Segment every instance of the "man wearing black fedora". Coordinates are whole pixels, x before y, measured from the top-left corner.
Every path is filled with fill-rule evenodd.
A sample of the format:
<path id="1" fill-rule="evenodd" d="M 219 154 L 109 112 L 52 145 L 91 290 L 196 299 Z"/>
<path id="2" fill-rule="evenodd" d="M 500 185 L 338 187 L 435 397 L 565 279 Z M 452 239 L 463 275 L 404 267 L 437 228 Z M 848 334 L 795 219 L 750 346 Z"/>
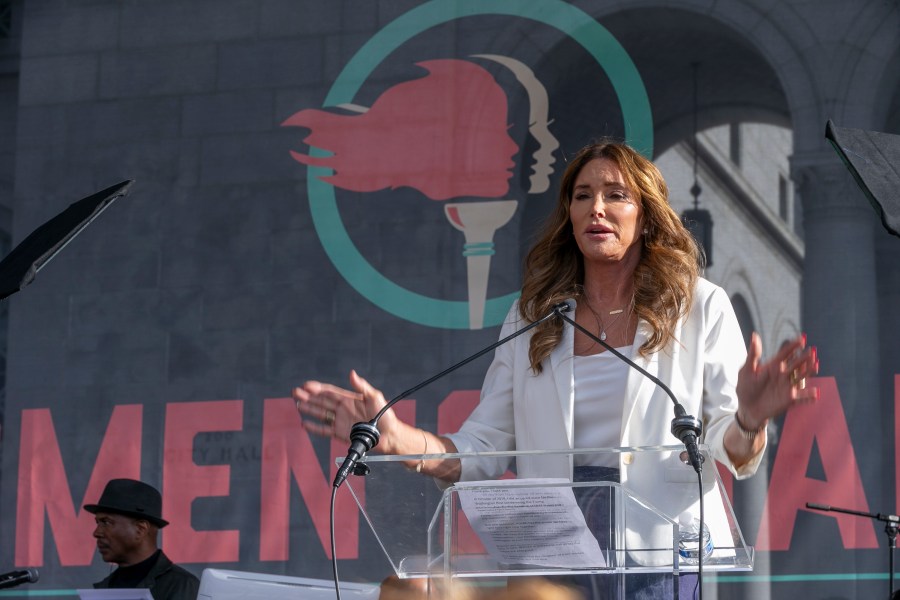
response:
<path id="1" fill-rule="evenodd" d="M 158 547 L 157 539 L 159 529 L 169 524 L 161 516 L 161 495 L 156 489 L 146 483 L 129 479 L 113 479 L 108 482 L 97 504 L 85 504 L 84 509 L 95 515 L 96 528 L 93 533 L 99 553 L 105 562 L 117 564 L 118 568 L 102 581 L 94 584 L 94 588 L 148 588 L 155 600 L 196 600 L 200 582 L 197 577 L 173 563 Z"/>

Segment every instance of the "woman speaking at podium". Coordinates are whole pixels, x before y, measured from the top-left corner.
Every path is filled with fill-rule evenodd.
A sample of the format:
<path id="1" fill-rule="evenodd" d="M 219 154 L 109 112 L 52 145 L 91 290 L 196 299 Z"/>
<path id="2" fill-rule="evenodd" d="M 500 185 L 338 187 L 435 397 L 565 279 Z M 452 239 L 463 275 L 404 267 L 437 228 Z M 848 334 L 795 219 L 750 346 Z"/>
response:
<path id="1" fill-rule="evenodd" d="M 761 338 L 754 332 L 747 350 L 727 292 L 699 276 L 701 251 L 668 202 L 668 188 L 656 166 L 627 145 L 606 141 L 586 146 L 570 162 L 564 174 L 556 206 L 526 258 L 521 297 L 506 317 L 501 333 L 502 338 L 547 315 L 561 301 L 574 307 L 574 321 L 666 383 L 686 410 L 704 423 L 702 439 L 712 456 L 740 479 L 754 474 L 765 451 L 767 422 L 797 403 L 816 400 L 819 391 L 805 382 L 819 370 L 816 349 L 806 346 L 805 335 L 787 341 L 771 359 L 763 363 Z M 661 388 L 580 331 L 554 317 L 498 348 L 482 386 L 480 403 L 457 433 L 439 436 L 404 423 L 389 410 L 379 421 L 380 452 L 401 455 L 668 445 L 674 441 L 668 429 L 673 415 L 672 402 Z M 292 391 L 305 428 L 315 434 L 347 439 L 353 423 L 370 420 L 385 404 L 385 397 L 354 371 L 350 376 L 351 390 L 311 380 Z M 619 480 L 625 464 L 571 464 L 569 456 L 521 456 L 516 464 L 519 477 L 570 477 L 587 468 Z M 497 478 L 508 468 L 502 461 L 433 459 L 408 466 L 447 482 Z M 619 463 L 629 455 L 617 454 L 612 459 Z"/>

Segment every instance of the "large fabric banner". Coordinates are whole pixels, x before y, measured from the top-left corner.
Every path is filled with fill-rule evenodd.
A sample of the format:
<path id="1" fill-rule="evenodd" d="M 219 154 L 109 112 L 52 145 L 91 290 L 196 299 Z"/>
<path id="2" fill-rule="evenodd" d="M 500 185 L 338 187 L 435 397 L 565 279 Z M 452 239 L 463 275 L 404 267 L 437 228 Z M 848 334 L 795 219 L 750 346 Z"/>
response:
<path id="1" fill-rule="evenodd" d="M 502 321 L 519 292 L 522 260 L 537 228 L 554 203 L 567 158 L 589 141 L 608 135 L 628 142 L 651 159 L 675 145 L 658 146 L 677 117 L 656 112 L 665 99 L 648 93 L 646 79 L 669 80 L 618 39 L 637 22 L 593 15 L 589 2 L 497 0 L 434 0 L 422 3 L 335 2 L 307 22 L 284 31 L 268 9 L 302 21 L 293 7 L 251 9 L 230 2 L 218 21 L 199 8 L 168 6 L 204 40 L 196 44 L 172 22 L 152 35 L 144 11 L 100 3 L 119 27 L 118 46 L 97 42 L 98 91 L 75 92 L 59 106 L 23 95 L 18 137 L 23 166 L 18 172 L 17 197 L 22 205 L 44 199 L 43 208 L 16 213 L 17 240 L 71 199 L 61 180 L 71 174 L 82 196 L 106 182 L 105 174 L 82 167 L 75 139 L 85 138 L 101 150 L 85 154 L 135 181 L 131 196 L 110 210 L 10 303 L 7 389 L 3 414 L 0 498 L 0 570 L 39 568 L 42 580 L 29 588 L 66 595 L 107 575 L 93 540 L 94 516 L 81 507 L 97 500 L 108 479 L 128 476 L 160 488 L 167 521 L 161 544 L 168 557 L 199 575 L 205 566 L 330 579 L 329 501 L 336 460 L 346 455 L 347 444 L 307 434 L 289 392 L 308 378 L 345 385 L 353 367 L 392 397 L 495 341 Z M 755 479 L 735 483 L 722 471 L 746 539 L 758 552 L 755 572 L 706 575 L 721 597 L 752 597 L 763 584 L 774 598 L 847 597 L 886 587 L 887 551 L 882 522 L 844 513 L 810 510 L 808 502 L 873 513 L 897 512 L 900 376 L 883 364 L 893 395 L 862 400 L 842 394 L 842 380 L 823 367 L 818 404 L 799 406 L 771 426 L 767 462 Z M 437 433 L 453 432 L 477 404 L 488 355 L 398 403 L 400 418 Z M 392 569 L 346 488 L 337 496 L 337 558 L 346 580 L 380 582 Z M 791 283 L 771 274 L 762 288 L 786 301 L 756 324 L 774 331 L 783 314 L 799 314 L 799 298 L 779 291 L 803 287 L 799 272 Z M 30 24 L 77 19 L 62 8 L 27 13 Z M 407 492 L 435 500 L 441 491 L 422 477 Z M 40 49 L 31 44 L 22 82 L 41 69 Z M 778 251 L 747 216 L 745 234 Z M 744 275 L 736 265 L 721 263 L 722 284 Z M 66 139 L 66 161 L 42 145 Z M 355 481 L 361 503 L 377 491 Z M 41 134 L 69 117 L 67 133 Z M 703 201 L 715 205 L 713 185 Z"/>

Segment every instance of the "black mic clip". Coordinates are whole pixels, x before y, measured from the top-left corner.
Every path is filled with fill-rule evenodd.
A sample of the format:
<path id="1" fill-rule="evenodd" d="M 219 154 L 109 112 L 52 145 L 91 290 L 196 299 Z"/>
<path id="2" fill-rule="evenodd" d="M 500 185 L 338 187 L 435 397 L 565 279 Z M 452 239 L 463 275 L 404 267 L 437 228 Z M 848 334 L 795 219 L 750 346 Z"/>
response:
<path id="1" fill-rule="evenodd" d="M 344 482 L 351 472 L 356 475 L 366 475 L 369 471 L 369 467 L 363 463 L 358 462 L 369 451 L 376 446 L 380 438 L 380 433 L 375 425 L 374 422 L 360 422 L 353 425 L 350 435 L 351 445 L 347 456 L 338 470 L 333 483 L 333 487 L 337 488 Z"/>
<path id="2" fill-rule="evenodd" d="M 363 454 L 376 446 L 380 438 L 380 433 L 375 425 L 370 422 L 360 422 L 353 425 L 350 436 L 351 442 L 358 442 L 364 446 Z"/>
<path id="3" fill-rule="evenodd" d="M 700 454 L 697 441 L 702 433 L 702 423 L 699 419 L 687 414 L 685 409 L 680 403 L 676 403 L 675 408 L 676 417 L 672 420 L 671 427 L 671 433 L 677 438 L 682 441 L 686 448 L 689 462 L 696 472 L 700 474 L 702 470 L 702 465 L 704 461 L 704 457 Z"/>

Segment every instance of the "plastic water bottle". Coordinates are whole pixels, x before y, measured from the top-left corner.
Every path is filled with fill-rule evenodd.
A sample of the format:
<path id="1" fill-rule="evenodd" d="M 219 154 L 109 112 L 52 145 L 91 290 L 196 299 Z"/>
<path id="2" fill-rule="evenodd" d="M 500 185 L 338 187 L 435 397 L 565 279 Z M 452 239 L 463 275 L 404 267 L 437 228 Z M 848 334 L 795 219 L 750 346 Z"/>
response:
<path id="1" fill-rule="evenodd" d="M 712 554 L 714 547 L 709 530 L 704 523 L 701 536 L 700 521 L 694 518 L 691 514 L 686 512 L 679 517 L 679 527 L 678 550 L 682 563 L 696 566 L 700 561 L 700 549 L 702 548 L 702 555 L 704 560 Z"/>

